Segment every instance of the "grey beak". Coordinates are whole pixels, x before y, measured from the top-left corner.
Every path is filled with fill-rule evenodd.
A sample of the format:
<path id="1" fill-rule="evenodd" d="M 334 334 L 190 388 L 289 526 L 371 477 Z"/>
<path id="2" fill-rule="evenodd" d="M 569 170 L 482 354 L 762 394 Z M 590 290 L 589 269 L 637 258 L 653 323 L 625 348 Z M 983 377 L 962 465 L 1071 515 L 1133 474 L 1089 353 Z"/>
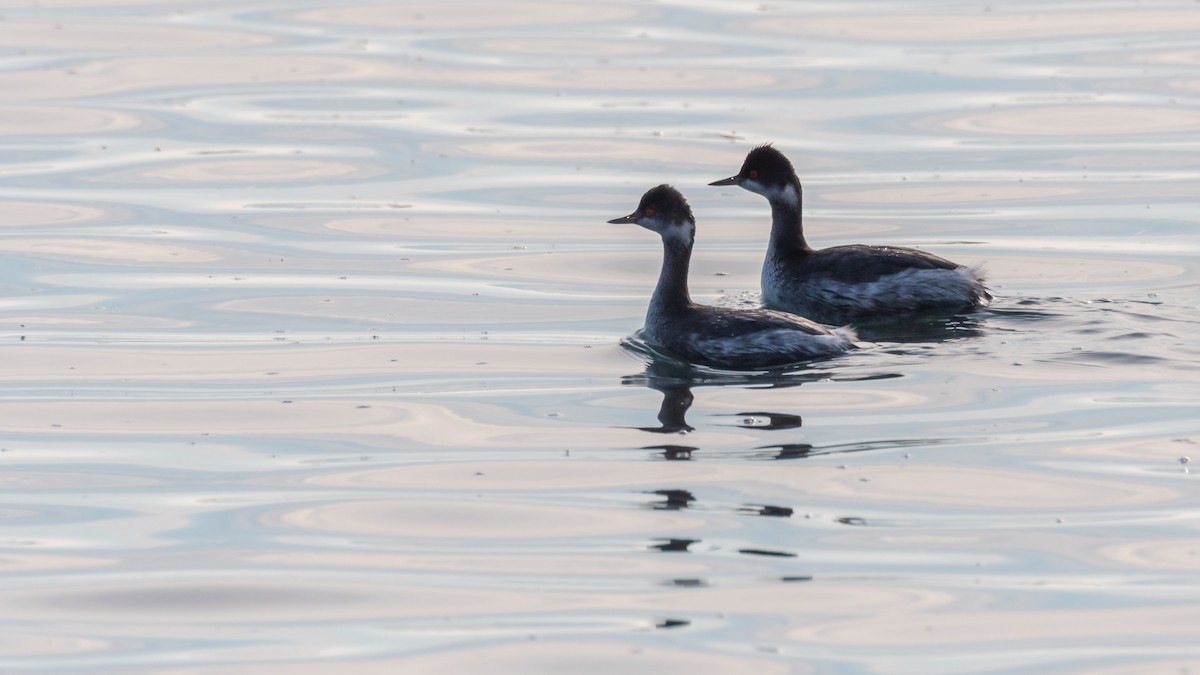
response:
<path id="1" fill-rule="evenodd" d="M 630 214 L 630 215 L 618 218 L 613 219 L 606 221 L 610 224 L 617 224 L 636 223 L 636 214 Z"/>
<path id="2" fill-rule="evenodd" d="M 709 183 L 710 186 L 721 186 L 738 185 L 740 184 L 740 180 L 738 176 L 731 176 L 731 177 L 724 179 L 719 180 Z"/>

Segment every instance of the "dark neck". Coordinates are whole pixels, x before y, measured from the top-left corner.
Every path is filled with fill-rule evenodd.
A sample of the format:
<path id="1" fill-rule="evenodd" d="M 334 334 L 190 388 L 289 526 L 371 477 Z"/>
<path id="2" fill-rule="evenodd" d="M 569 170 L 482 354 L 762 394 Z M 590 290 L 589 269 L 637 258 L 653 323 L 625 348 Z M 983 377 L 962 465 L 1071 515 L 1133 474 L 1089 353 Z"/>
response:
<path id="1" fill-rule="evenodd" d="M 797 179 L 792 185 L 796 193 L 796 203 L 791 203 L 781 196 L 769 199 L 772 211 L 772 228 L 770 238 L 770 251 L 784 253 L 804 252 L 812 250 L 807 243 L 804 237 L 802 223 L 802 189 Z"/>
<path id="2" fill-rule="evenodd" d="M 664 255 L 659 279 L 650 304 L 649 313 L 669 312 L 685 308 L 692 304 L 688 290 L 688 277 L 692 244 L 678 239 L 663 238 Z"/>

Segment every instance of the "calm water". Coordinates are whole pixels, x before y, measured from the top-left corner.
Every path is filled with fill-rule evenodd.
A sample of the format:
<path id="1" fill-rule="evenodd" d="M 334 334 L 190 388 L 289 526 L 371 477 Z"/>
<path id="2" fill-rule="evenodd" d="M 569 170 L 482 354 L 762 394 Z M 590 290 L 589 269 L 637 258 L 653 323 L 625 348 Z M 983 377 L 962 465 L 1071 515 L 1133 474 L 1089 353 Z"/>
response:
<path id="1" fill-rule="evenodd" d="M 737 673 L 1194 672 L 1200 667 L 1200 479 L 1187 458 L 1200 461 L 1200 4 L 1190 1 L 1013 3 L 499 2 L 10 1 L 0 9 L 0 287 L 0 667 L 6 672 L 338 673 Z M 620 347 L 640 324 L 661 254 L 653 234 L 603 221 L 630 212 L 646 187 L 670 181 L 688 196 L 699 218 L 692 291 L 705 302 L 752 303 L 768 229 L 767 204 L 754 194 L 705 185 L 735 172 L 748 148 L 770 140 L 792 157 L 805 184 L 808 237 L 818 246 L 855 242 L 914 245 L 987 270 L 998 299 L 990 310 L 953 321 L 874 331 L 875 348 L 780 375 L 687 372 Z"/>

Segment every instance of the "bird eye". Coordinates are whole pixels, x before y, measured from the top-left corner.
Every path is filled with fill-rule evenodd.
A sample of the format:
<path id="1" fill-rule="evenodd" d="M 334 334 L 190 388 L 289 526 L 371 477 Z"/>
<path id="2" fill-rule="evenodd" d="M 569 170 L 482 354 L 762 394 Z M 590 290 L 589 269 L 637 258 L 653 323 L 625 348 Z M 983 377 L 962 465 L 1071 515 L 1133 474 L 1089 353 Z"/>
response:
<path id="1" fill-rule="evenodd" d="M 655 212 L 656 211 L 652 208 L 646 208 L 643 213 L 645 217 L 653 217 Z"/>
<path id="2" fill-rule="evenodd" d="M 758 175 L 758 171 L 756 170 L 751 170 L 748 175 L 752 179 L 757 179 Z"/>

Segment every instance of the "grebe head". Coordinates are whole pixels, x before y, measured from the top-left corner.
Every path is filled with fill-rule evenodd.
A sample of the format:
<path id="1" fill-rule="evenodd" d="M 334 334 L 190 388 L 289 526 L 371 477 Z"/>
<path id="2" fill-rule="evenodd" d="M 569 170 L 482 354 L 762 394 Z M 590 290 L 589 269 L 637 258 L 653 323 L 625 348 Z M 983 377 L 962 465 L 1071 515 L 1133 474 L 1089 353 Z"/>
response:
<path id="1" fill-rule="evenodd" d="M 648 190 L 642 197 L 637 209 L 629 215 L 607 221 L 613 224 L 634 223 L 659 234 L 666 240 L 680 240 L 690 243 L 694 236 L 695 221 L 691 210 L 686 200 L 680 192 L 671 186 L 664 184 Z"/>
<path id="2" fill-rule="evenodd" d="M 738 174 L 709 184 L 715 186 L 736 185 L 772 200 L 778 199 L 795 204 L 799 203 L 799 182 L 791 163 L 784 155 L 768 144 L 754 148 L 748 153 Z"/>

